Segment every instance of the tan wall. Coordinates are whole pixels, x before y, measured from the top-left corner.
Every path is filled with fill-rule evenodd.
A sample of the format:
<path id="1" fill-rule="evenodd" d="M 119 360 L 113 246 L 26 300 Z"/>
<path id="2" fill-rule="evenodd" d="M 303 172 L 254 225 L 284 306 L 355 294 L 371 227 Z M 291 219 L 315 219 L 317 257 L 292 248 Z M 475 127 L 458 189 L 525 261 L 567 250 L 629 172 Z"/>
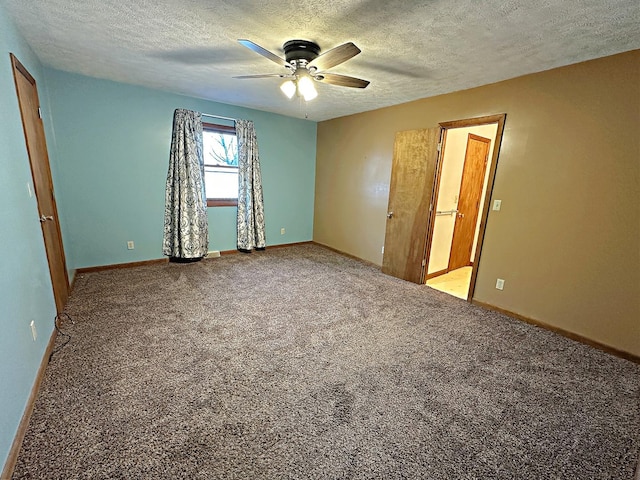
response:
<path id="1" fill-rule="evenodd" d="M 499 83 L 319 123 L 318 128 L 314 241 L 381 265 L 394 135 L 396 131 L 431 127 L 441 122 L 501 113 L 507 116 L 492 198 L 502 199 L 502 211 L 489 213 L 474 299 L 544 322 L 621 350 L 640 356 L 640 50 L 543 72 Z M 506 280 L 504 291 L 494 289 L 497 276 Z"/>

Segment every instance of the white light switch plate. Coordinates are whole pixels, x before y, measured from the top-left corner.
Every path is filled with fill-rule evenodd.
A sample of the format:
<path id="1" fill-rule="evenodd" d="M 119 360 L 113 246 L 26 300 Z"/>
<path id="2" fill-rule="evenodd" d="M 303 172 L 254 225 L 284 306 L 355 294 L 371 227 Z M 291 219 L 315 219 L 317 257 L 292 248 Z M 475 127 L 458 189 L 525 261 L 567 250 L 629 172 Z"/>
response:
<path id="1" fill-rule="evenodd" d="M 501 209 L 501 200 L 494 200 L 493 204 L 493 208 L 491 208 L 495 211 L 500 211 Z"/>

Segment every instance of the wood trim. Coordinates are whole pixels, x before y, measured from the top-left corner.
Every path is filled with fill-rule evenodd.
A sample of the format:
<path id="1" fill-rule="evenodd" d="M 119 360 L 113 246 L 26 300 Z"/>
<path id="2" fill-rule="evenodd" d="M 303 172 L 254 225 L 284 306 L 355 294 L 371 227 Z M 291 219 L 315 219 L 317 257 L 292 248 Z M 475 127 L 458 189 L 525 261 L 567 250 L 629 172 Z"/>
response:
<path id="1" fill-rule="evenodd" d="M 485 234 L 486 226 L 488 219 L 496 172 L 504 129 L 506 114 L 493 116 L 498 118 L 498 126 L 496 132 L 492 157 L 489 166 L 489 171 L 483 209 L 480 219 L 480 224 L 476 246 L 475 255 L 472 261 L 473 265 L 468 294 L 467 301 L 471 301 L 474 293 L 477 279 L 479 263 Z"/>
<path id="2" fill-rule="evenodd" d="M 444 122 L 440 122 L 439 125 L 445 129 L 449 129 L 467 127 L 487 124 L 494 123 L 498 123 L 506 117 L 506 114 L 498 114 L 494 115 L 478 117 L 467 119 Z"/>
<path id="3" fill-rule="evenodd" d="M 208 197 L 207 202 L 207 207 L 221 207 L 232 206 L 237 207 L 238 202 L 237 199 L 209 199 Z"/>
<path id="4" fill-rule="evenodd" d="M 472 260 L 472 271 L 467 299 L 468 303 L 472 301 L 474 291 L 477 279 L 478 267 L 481 254 L 490 206 L 490 202 L 494 184 L 496 171 L 501 145 L 506 117 L 506 113 L 460 120 L 444 122 L 438 123 L 445 131 L 449 129 L 484 125 L 494 123 L 498 124 L 494 141 L 494 147 L 492 156 L 489 167 L 490 168 L 485 196 L 483 210 L 480 219 L 480 225 L 475 254 Z"/>
<path id="5" fill-rule="evenodd" d="M 219 132 L 224 133 L 231 133 L 236 134 L 236 130 L 235 126 L 231 126 L 206 122 L 202 122 L 203 129 L 206 130 Z"/>
<path id="6" fill-rule="evenodd" d="M 579 334 L 571 332 L 544 322 L 527 317 L 500 307 L 476 300 L 472 300 L 472 303 L 483 308 L 507 315 L 516 319 L 558 334 L 570 339 L 635 363 L 640 364 L 640 356 L 618 349 L 590 339 Z"/>
<path id="7" fill-rule="evenodd" d="M 168 263 L 169 259 L 167 258 L 163 258 L 161 259 L 156 259 L 141 261 L 125 263 L 105 265 L 102 266 L 86 267 L 76 269 L 76 276 L 80 274 L 96 272 L 106 270 L 137 267 L 141 266 L 152 265 L 162 263 Z"/>
<path id="8" fill-rule="evenodd" d="M 57 337 L 57 332 L 54 328 L 39 366 L 36 377 L 29 396 L 20 422 L 3 468 L 0 479 L 10 479 L 12 477 L 30 420 L 33 410 L 47 366 L 49 362 L 49 358 L 54 347 L 55 341 Z"/>
<path id="9" fill-rule="evenodd" d="M 447 130 L 441 127 L 440 134 L 440 140 L 439 142 L 441 145 L 436 162 L 436 167 L 434 183 L 434 187 L 432 191 L 432 195 L 430 201 L 430 207 L 431 209 L 428 216 L 427 235 L 425 245 L 424 262 L 425 260 L 423 280 L 421 284 L 426 284 L 426 281 L 432 277 L 427 273 L 429 267 L 433 236 L 435 227 L 435 223 L 437 215 L 437 205 L 440 187 L 441 176 L 444 164 L 444 154 L 446 146 Z"/>
<path id="10" fill-rule="evenodd" d="M 421 275 L 418 284 L 425 284 L 429 261 L 436 215 L 438 194 L 439 190 L 439 183 L 443 161 L 444 145 L 444 137 L 445 131 L 442 127 L 438 127 L 437 141 L 437 145 L 440 145 L 440 149 L 436 149 L 436 157 L 433 178 L 433 185 L 429 202 L 429 210 L 427 220 L 427 226 L 425 234 L 423 251 L 422 256 L 422 264 Z"/>
<path id="11" fill-rule="evenodd" d="M 76 274 L 74 278 L 74 283 L 77 276 L 82 274 L 108 270 L 129 268 L 152 265 L 165 263 L 169 263 L 169 258 L 161 258 L 159 259 L 154 259 L 142 261 L 106 265 L 80 268 L 76 269 Z M 283 244 L 271 245 L 264 248 L 271 250 L 272 249 L 292 246 L 310 244 L 315 243 L 311 241 L 305 241 L 303 242 L 298 242 Z M 230 250 L 220 251 L 220 255 L 238 254 L 238 250 Z M 204 257 L 205 260 L 208 257 Z"/>
<path id="12" fill-rule="evenodd" d="M 270 250 L 294 246 L 305 245 L 309 245 L 315 243 L 312 241 L 305 241 L 301 242 L 297 242 L 281 244 L 271 245 L 265 247 L 265 250 Z M 220 251 L 220 255 L 226 255 L 237 254 L 241 252 L 236 249 L 233 250 Z"/>
<path id="13" fill-rule="evenodd" d="M 427 280 L 425 278 L 429 269 L 429 257 L 431 253 L 431 242 L 433 239 L 433 227 L 435 226 L 436 210 L 438 202 L 438 188 L 439 184 L 444 150 L 444 140 L 443 136 L 445 131 L 442 127 L 438 127 L 436 150 L 436 160 L 433 169 L 433 177 L 431 191 L 431 195 L 429 198 L 429 211 L 427 217 L 427 227 L 424 233 L 422 252 L 422 269 L 420 272 L 420 279 L 417 283 L 423 285 Z M 440 144 L 440 149 L 437 148 Z"/>
<path id="14" fill-rule="evenodd" d="M 484 137 L 471 133 L 469 133 L 468 136 L 468 140 L 471 139 L 481 142 L 490 144 L 491 143 L 491 139 Z"/>
<path id="15" fill-rule="evenodd" d="M 340 250 L 318 242 L 314 241 L 310 242 L 309 243 L 325 248 L 336 253 L 338 253 L 352 259 L 356 260 L 365 264 L 373 267 L 379 270 L 381 269 L 381 265 L 376 264 L 372 262 L 353 255 Z"/>
<path id="16" fill-rule="evenodd" d="M 303 242 L 298 242 L 279 244 L 272 245 L 266 246 L 266 249 L 269 250 L 294 246 L 309 245 L 314 244 L 314 242 L 312 241 L 301 241 Z"/>
<path id="17" fill-rule="evenodd" d="M 426 275 L 426 281 L 430 280 L 429 279 L 437 277 L 445 274 L 449 272 L 449 270 L 450 269 L 446 268 L 439 271 L 433 272 L 429 274 Z"/>

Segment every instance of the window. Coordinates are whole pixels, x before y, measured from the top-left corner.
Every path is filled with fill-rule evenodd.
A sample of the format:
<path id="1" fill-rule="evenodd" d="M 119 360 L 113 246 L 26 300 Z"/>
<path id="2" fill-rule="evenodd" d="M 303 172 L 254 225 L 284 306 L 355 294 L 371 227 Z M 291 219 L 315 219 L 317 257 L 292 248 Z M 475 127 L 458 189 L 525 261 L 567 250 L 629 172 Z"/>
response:
<path id="1" fill-rule="evenodd" d="M 207 196 L 207 206 L 237 206 L 238 188 L 238 153 L 235 127 L 207 123 L 203 123 L 203 148 L 205 179 L 205 188 Z"/>

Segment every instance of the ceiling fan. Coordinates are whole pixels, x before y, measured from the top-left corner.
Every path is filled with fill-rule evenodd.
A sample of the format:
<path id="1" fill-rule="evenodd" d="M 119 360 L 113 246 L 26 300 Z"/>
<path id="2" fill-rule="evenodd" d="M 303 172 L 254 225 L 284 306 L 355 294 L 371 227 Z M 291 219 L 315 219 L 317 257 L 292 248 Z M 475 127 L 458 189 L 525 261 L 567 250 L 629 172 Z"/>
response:
<path id="1" fill-rule="evenodd" d="M 350 42 L 341 45 L 321 54 L 320 47 L 314 42 L 303 40 L 291 40 L 284 43 L 283 47 L 285 55 L 284 59 L 251 41 L 239 38 L 238 42 L 242 45 L 287 69 L 287 73 L 235 76 L 240 79 L 278 77 L 287 79 L 280 87 L 288 98 L 292 98 L 296 92 L 307 101 L 311 100 L 318 95 L 312 81 L 316 81 L 338 86 L 357 88 L 366 88 L 371 82 L 354 77 L 331 73 L 324 71 L 342 63 L 359 54 L 361 51 L 357 46 Z"/>

